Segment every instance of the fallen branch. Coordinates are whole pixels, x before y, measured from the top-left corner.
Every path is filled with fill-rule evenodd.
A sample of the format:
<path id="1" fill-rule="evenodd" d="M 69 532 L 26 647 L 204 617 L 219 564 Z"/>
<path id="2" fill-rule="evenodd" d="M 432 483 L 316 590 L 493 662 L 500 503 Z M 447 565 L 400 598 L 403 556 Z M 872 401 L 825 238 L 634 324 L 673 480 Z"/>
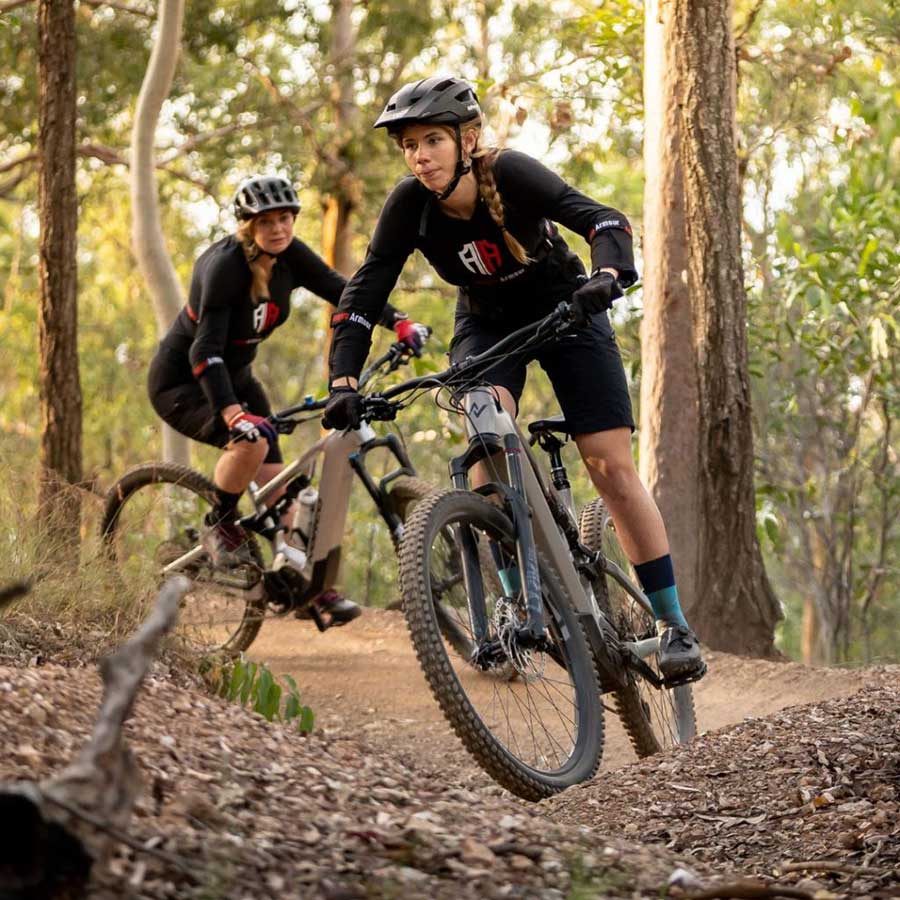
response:
<path id="1" fill-rule="evenodd" d="M 727 900 L 732 897 L 738 900 L 759 900 L 759 898 L 797 898 L 797 900 L 813 900 L 814 895 L 808 891 L 772 883 L 767 883 L 751 880 L 741 880 L 735 882 L 713 886 L 704 890 L 683 894 L 684 900 Z"/>
<path id="2" fill-rule="evenodd" d="M 196 866 L 188 860 L 162 850 L 147 846 L 139 840 L 111 826 L 107 823 L 93 815 L 52 795 L 45 795 L 45 800 L 61 808 L 74 817 L 78 818 L 114 838 L 117 842 L 129 847 L 135 851 L 149 855 L 183 872 L 196 881 Z"/>
<path id="3" fill-rule="evenodd" d="M 181 600 L 191 585 L 187 578 L 177 577 L 164 583 L 152 612 L 131 639 L 99 664 L 105 690 L 91 739 L 72 764 L 55 777 L 40 783 L 23 782 L 0 790 L 0 886 L 4 900 L 35 897 L 52 899 L 83 895 L 93 864 L 108 857 L 116 840 L 130 844 L 124 832 L 141 785 L 139 770 L 123 739 L 123 726 L 131 713 L 138 690 L 155 657 L 162 637 L 174 626 Z"/>
<path id="4" fill-rule="evenodd" d="M 857 875 L 881 875 L 881 870 L 867 866 L 857 866 L 836 861 L 821 860 L 823 861 L 810 861 L 780 864 L 777 868 L 782 872 L 815 871 L 832 872 Z"/>

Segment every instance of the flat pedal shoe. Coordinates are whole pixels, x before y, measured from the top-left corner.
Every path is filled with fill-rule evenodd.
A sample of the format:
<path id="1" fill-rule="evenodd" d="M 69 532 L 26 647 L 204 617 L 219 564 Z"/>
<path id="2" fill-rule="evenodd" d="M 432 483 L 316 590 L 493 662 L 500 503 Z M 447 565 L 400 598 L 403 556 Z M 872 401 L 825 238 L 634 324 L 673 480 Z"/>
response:
<path id="1" fill-rule="evenodd" d="M 298 618 L 312 618 L 321 632 L 332 626 L 342 626 L 360 616 L 362 611 L 358 605 L 333 590 L 329 590 L 324 592 L 308 604 L 306 608 L 299 610 L 294 614 Z"/>
<path id="2" fill-rule="evenodd" d="M 667 684 L 692 675 L 705 668 L 696 636 L 690 628 L 680 625 L 669 625 L 663 632 L 660 638 L 657 660 L 659 670 Z M 701 672 L 697 677 L 703 677 Z"/>
<path id="3" fill-rule="evenodd" d="M 708 669 L 706 663 L 701 660 L 699 667 L 693 671 L 681 674 L 672 678 L 666 678 L 663 685 L 667 688 L 672 688 L 691 683 L 701 680 L 707 673 Z"/>

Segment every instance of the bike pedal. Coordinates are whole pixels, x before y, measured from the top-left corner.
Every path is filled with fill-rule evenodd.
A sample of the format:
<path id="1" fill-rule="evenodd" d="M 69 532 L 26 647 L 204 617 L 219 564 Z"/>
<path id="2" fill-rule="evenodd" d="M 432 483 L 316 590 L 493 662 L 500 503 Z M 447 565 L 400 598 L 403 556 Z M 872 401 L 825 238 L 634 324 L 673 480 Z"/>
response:
<path id="1" fill-rule="evenodd" d="M 698 681 L 706 675 L 708 668 L 704 661 L 701 667 L 691 672 L 669 679 L 665 679 L 663 683 L 664 688 L 669 689 Z"/>

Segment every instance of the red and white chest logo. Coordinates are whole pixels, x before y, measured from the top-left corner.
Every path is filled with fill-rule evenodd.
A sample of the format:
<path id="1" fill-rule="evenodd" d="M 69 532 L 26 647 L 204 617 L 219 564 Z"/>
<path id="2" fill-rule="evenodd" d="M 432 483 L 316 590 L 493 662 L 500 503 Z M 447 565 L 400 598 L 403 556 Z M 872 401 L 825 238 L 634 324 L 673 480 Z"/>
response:
<path id="1" fill-rule="evenodd" d="M 489 275 L 494 273 L 502 266 L 502 258 L 499 246 L 487 240 L 481 240 L 468 243 L 459 252 L 459 256 L 463 263 L 469 271 L 476 274 Z"/>
<path id="2" fill-rule="evenodd" d="M 279 308 L 277 304 L 269 302 L 256 306 L 253 310 L 253 328 L 258 334 L 266 331 L 273 327 L 277 321 L 279 316 Z"/>

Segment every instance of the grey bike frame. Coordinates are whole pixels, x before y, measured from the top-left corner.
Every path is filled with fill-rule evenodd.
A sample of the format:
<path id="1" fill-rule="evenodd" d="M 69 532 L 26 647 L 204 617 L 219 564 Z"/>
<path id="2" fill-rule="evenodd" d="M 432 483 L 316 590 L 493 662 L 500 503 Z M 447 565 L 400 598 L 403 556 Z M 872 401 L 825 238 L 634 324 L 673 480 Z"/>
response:
<path id="1" fill-rule="evenodd" d="M 535 543 L 547 558 L 560 578 L 572 604 L 579 616 L 592 619 L 600 630 L 600 610 L 590 584 L 579 573 L 575 567 L 568 544 L 559 527 L 546 498 L 550 492 L 556 493 L 563 508 L 571 511 L 571 498 L 562 495 L 546 480 L 546 476 L 513 418 L 502 408 L 495 391 L 488 387 L 479 387 L 467 392 L 464 399 L 464 407 L 466 414 L 466 430 L 469 441 L 500 439 L 507 435 L 516 435 L 528 464 L 521 467 L 525 491 L 525 498 L 530 511 Z M 652 608 L 647 598 L 614 562 L 606 559 L 606 571 L 652 616 Z M 643 660 L 658 651 L 658 638 L 651 638 L 637 642 L 630 642 L 625 645 Z M 499 478 L 508 482 L 506 467 L 499 454 L 484 464 L 493 466 Z"/>
<path id="2" fill-rule="evenodd" d="M 285 542 L 283 531 L 278 530 L 272 543 L 276 561 L 272 568 L 288 565 L 319 578 L 324 589 L 331 587 L 337 582 L 340 562 L 340 550 L 347 517 L 354 474 L 349 462 L 350 458 L 362 445 L 375 437 L 375 433 L 368 423 L 362 423 L 360 428 L 343 432 L 333 431 L 322 437 L 262 487 L 252 483 L 247 491 L 257 513 L 264 511 L 267 500 L 301 474 L 313 470 L 318 457 L 322 456 L 322 474 L 318 484 L 319 497 L 313 517 L 312 533 L 305 554 Z M 206 552 L 198 545 L 163 569 L 165 575 L 176 572 Z M 328 497 L 328 504 L 323 504 L 322 497 Z"/>

